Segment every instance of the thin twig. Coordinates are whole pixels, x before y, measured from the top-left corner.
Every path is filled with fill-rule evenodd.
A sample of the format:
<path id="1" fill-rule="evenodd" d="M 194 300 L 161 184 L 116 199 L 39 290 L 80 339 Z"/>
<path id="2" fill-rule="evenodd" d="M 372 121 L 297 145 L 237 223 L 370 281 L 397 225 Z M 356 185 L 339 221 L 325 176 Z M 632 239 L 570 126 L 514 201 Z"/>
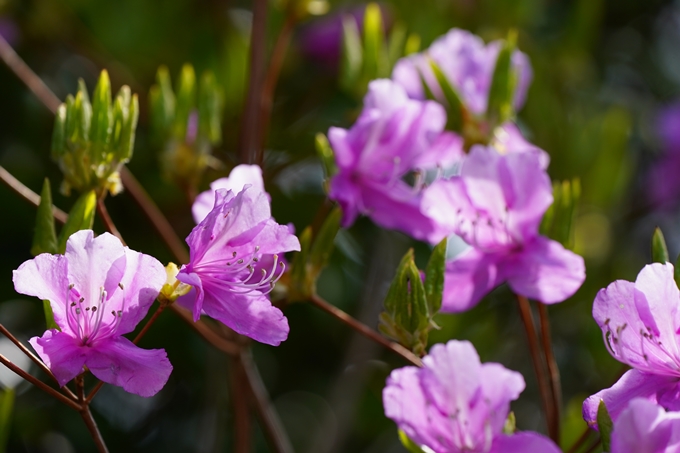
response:
<path id="1" fill-rule="evenodd" d="M 175 231 L 170 223 L 143 187 L 130 171 L 124 165 L 120 170 L 121 181 L 127 191 L 137 203 L 153 225 L 161 237 L 180 264 L 189 262 L 189 254 L 184 244 Z"/>
<path id="2" fill-rule="evenodd" d="M 317 295 L 312 295 L 310 301 L 315 305 L 370 339 L 399 355 L 416 366 L 422 366 L 422 362 L 420 358 L 404 347 L 394 342 L 388 340 L 372 329 L 357 320 L 348 314 L 329 303 Z"/>
<path id="3" fill-rule="evenodd" d="M 81 374 L 75 378 L 76 387 L 81 405 L 79 412 L 86 426 L 100 453 L 108 453 L 108 449 L 93 417 L 89 408 L 89 404 L 85 397 L 84 386 L 84 376 Z"/>
<path id="4" fill-rule="evenodd" d="M 15 74 L 52 113 L 56 113 L 61 103 L 59 99 L 45 84 L 41 78 L 34 73 L 31 69 L 18 55 L 5 39 L 0 34 L 0 57 Z"/>
<path id="5" fill-rule="evenodd" d="M 44 362 L 34 354 L 9 331 L 4 325 L 0 324 L 0 332 L 13 342 L 21 351 L 25 354 L 37 365 L 50 377 L 58 384 L 58 380 Z M 77 400 L 76 395 L 67 387 L 65 386 L 61 388 L 67 395 L 69 397 L 75 401 Z"/>
<path id="6" fill-rule="evenodd" d="M 177 314 L 194 330 L 206 341 L 217 349 L 229 355 L 233 356 L 238 355 L 240 351 L 240 346 L 226 339 L 217 333 L 206 324 L 200 320 L 196 322 L 193 321 L 193 318 L 189 311 L 173 304 L 169 307 Z"/>
<path id="7" fill-rule="evenodd" d="M 13 190 L 23 198 L 35 206 L 38 207 L 40 203 L 41 197 L 36 193 L 22 183 L 4 168 L 0 165 L 0 178 L 9 188 Z M 54 206 L 52 208 L 54 218 L 62 224 L 66 222 L 68 216 L 64 211 Z"/>
<path id="8" fill-rule="evenodd" d="M 263 155 L 263 150 L 260 144 L 260 135 L 261 131 L 260 116 L 262 101 L 262 91 L 264 79 L 264 73 L 266 46 L 266 34 L 267 0 L 253 0 L 253 16 L 251 30 L 249 86 L 242 119 L 240 142 L 240 157 L 242 163 L 262 165 Z"/>
<path id="9" fill-rule="evenodd" d="M 234 423 L 234 446 L 233 451 L 236 453 L 250 453 L 252 441 L 251 415 L 249 406 L 248 389 L 249 385 L 247 376 L 241 362 L 240 355 L 232 358 L 229 371 L 231 383 L 231 391 L 233 407 Z"/>
<path id="10" fill-rule="evenodd" d="M 590 436 L 590 435 L 593 431 L 591 428 L 587 427 L 586 429 L 581 435 L 568 450 L 567 453 L 576 453 L 579 449 L 585 442 Z"/>
<path id="11" fill-rule="evenodd" d="M 561 385 L 560 372 L 556 362 L 552 346 L 551 337 L 550 321 L 548 316 L 547 305 L 538 302 L 539 321 L 541 328 L 541 337 L 545 359 L 550 378 L 552 402 L 553 407 L 554 425 L 554 429 L 556 437 L 555 442 L 559 445 L 560 435 L 560 413 L 562 405 Z"/>
<path id="12" fill-rule="evenodd" d="M 556 436 L 554 429 L 554 424 L 551 393 L 550 389 L 549 378 L 546 376 L 545 365 L 541 355 L 539 342 L 530 305 L 528 299 L 518 294 L 517 298 L 521 316 L 527 336 L 530 352 L 532 357 L 532 361 L 537 380 L 547 424 L 548 432 L 551 439 L 555 440 Z"/>
<path id="13" fill-rule="evenodd" d="M 104 202 L 104 198 L 102 197 L 97 199 L 97 211 L 107 230 L 112 234 L 118 238 L 124 246 L 126 245 L 125 241 L 117 228 L 109 214 Z"/>
<path id="14" fill-rule="evenodd" d="M 255 405 L 266 435 L 274 452 L 277 453 L 293 453 L 294 450 L 277 414 L 272 405 L 269 397 L 256 365 L 253 361 L 251 351 L 247 348 L 243 348 L 240 355 L 240 363 L 245 373 Z"/>
<path id="15" fill-rule="evenodd" d="M 59 401 L 78 411 L 81 411 L 81 406 L 76 402 L 34 377 L 16 365 L 4 356 L 0 354 L 0 362 L 16 374 L 55 398 Z"/>
<path id="16" fill-rule="evenodd" d="M 134 339 L 132 343 L 137 344 L 147 332 L 153 323 L 157 320 L 160 315 L 164 310 L 166 306 L 165 304 L 160 304 L 154 313 Z"/>

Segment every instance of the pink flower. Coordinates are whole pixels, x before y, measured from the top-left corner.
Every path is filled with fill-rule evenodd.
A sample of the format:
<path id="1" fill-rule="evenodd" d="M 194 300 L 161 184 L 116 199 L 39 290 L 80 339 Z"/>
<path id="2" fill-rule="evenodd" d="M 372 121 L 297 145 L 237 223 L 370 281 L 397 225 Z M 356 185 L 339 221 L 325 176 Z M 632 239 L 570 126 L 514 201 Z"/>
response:
<path id="1" fill-rule="evenodd" d="M 485 45 L 482 39 L 464 30 L 453 28 L 445 35 L 439 38 L 424 52 L 405 57 L 398 61 L 393 71 L 392 79 L 405 88 L 410 98 L 422 100 L 426 98 L 422 80 L 424 80 L 437 100 L 443 102 L 444 96 L 430 65 L 430 60 L 434 61 L 444 73 L 451 85 L 457 92 L 463 103 L 472 113 L 480 115 L 486 111 L 491 83 L 496 62 L 501 46 L 501 41 L 495 41 Z M 533 75 L 528 57 L 520 51 L 515 51 L 512 56 L 512 63 L 518 77 L 517 85 L 514 96 L 514 106 L 517 110 L 523 105 Z"/>
<path id="2" fill-rule="evenodd" d="M 506 436 L 502 431 L 510 409 L 510 402 L 517 399 L 526 386 L 521 374 L 507 369 L 496 363 L 481 363 L 477 352 L 470 342 L 452 340 L 445 345 L 437 343 L 423 360 L 423 368 L 405 367 L 392 372 L 383 391 L 383 402 L 386 416 L 394 421 L 418 445 L 427 447 L 436 453 L 558 453 L 559 449 L 549 439 L 529 431 Z"/>
<path id="3" fill-rule="evenodd" d="M 602 330 L 605 343 L 613 357 L 633 368 L 625 373 L 611 388 L 603 390 L 585 400 L 583 407 L 584 419 L 593 427 L 597 422 L 597 411 L 600 401 L 604 402 L 613 420 L 617 419 L 631 399 L 641 397 L 656 403 L 669 410 L 680 410 L 680 294 L 674 279 L 674 269 L 672 264 L 654 263 L 643 268 L 635 282 L 617 280 L 597 294 L 593 306 L 593 317 Z"/>
<path id="4" fill-rule="evenodd" d="M 287 320 L 279 309 L 273 306 L 267 296 L 283 273 L 285 267 L 279 255 L 289 251 L 300 250 L 299 241 L 288 227 L 277 224 L 272 218 L 267 194 L 253 187 L 247 187 L 236 194 L 230 190 L 216 189 L 213 209 L 193 230 L 187 239 L 190 250 L 190 262 L 180 269 L 177 279 L 195 288 L 191 293 L 178 299 L 179 303 L 192 311 L 196 321 L 202 313 L 223 323 L 238 333 L 267 344 L 278 345 L 287 338 L 289 329 Z M 260 266 L 260 262 L 268 257 L 273 257 L 272 266 L 266 269 Z"/>
<path id="5" fill-rule="evenodd" d="M 667 412 L 661 407 L 642 398 L 632 399 L 616 421 L 611 437 L 611 453 L 680 453 L 680 412 Z"/>
<path id="6" fill-rule="evenodd" d="M 106 233 L 94 238 L 92 230 L 83 230 L 73 234 L 68 240 L 65 255 L 42 254 L 22 264 L 13 274 L 14 285 L 17 292 L 50 301 L 56 323 L 60 329 L 47 330 L 42 337 L 34 337 L 29 342 L 52 371 L 62 386 L 82 372 L 85 366 L 98 378 L 107 383 L 123 387 L 126 391 L 147 397 L 156 394 L 166 383 L 172 370 L 164 349 L 143 350 L 121 335 L 132 332 L 146 314 L 166 280 L 165 268 L 155 258 L 124 247 L 116 237 Z"/>
<path id="7" fill-rule="evenodd" d="M 537 234 L 543 214 L 553 201 L 551 182 L 542 167 L 541 154 L 533 152 L 515 152 L 501 155 L 492 147 L 474 146 L 462 165 L 460 174 L 448 180 L 438 180 L 424 193 L 424 209 L 441 227 L 463 238 L 471 246 L 447 264 L 442 312 L 459 312 L 472 308 L 490 290 L 506 281 L 516 293 L 547 303 L 560 302 L 571 296 L 581 285 L 585 278 L 584 260 L 557 242 Z"/>
<path id="8" fill-rule="evenodd" d="M 448 166 L 462 158 L 462 139 L 453 133 L 443 132 L 446 121 L 446 114 L 442 106 L 432 101 L 423 102 L 409 99 L 402 87 L 389 80 L 381 79 L 370 83 L 361 115 L 351 129 L 330 128 L 329 139 L 335 154 L 338 172 L 332 179 L 329 197 L 339 203 L 343 211 L 343 227 L 349 227 L 360 214 L 368 215 L 379 226 L 401 231 L 417 239 L 437 243 L 448 234 L 422 212 L 422 193 L 419 187 L 412 187 L 401 179 L 411 172 Z"/>

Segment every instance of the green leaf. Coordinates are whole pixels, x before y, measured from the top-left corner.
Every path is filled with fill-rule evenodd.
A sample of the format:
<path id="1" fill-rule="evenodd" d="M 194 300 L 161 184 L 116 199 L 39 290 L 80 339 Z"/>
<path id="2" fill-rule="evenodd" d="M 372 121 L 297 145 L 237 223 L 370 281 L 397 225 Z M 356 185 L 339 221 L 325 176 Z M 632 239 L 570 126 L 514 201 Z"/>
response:
<path id="1" fill-rule="evenodd" d="M 66 243 L 69 237 L 74 233 L 78 231 L 92 228 L 95 215 L 97 199 L 96 192 L 93 190 L 82 194 L 76 201 L 69 214 L 67 221 L 60 232 L 58 244 L 58 253 L 65 253 Z"/>
<path id="2" fill-rule="evenodd" d="M 327 138 L 323 133 L 317 133 L 315 139 L 315 147 L 323 166 L 326 178 L 330 178 L 337 173 L 337 167 L 335 163 L 335 156 Z"/>
<path id="3" fill-rule="evenodd" d="M 597 422 L 603 449 L 604 452 L 610 452 L 611 434 L 613 427 L 613 423 L 606 407 L 604 401 L 600 401 L 597 414 Z"/>
<path id="4" fill-rule="evenodd" d="M 423 449 L 421 448 L 413 441 L 401 430 L 399 430 L 399 438 L 403 446 L 407 449 L 409 453 L 425 453 Z"/>
<path id="5" fill-rule="evenodd" d="M 342 215 L 341 208 L 337 207 L 333 209 L 324 222 L 315 237 L 309 254 L 310 276 L 314 286 L 316 279 L 328 262 L 333 251 L 335 238 L 340 228 L 340 222 Z"/>
<path id="6" fill-rule="evenodd" d="M 405 45 L 407 37 L 407 30 L 403 23 L 396 23 L 392 28 L 392 30 L 389 36 L 388 43 L 387 55 L 389 68 L 392 68 L 400 58 L 404 56 Z"/>
<path id="7" fill-rule="evenodd" d="M 199 134 L 207 139 L 211 144 L 216 145 L 220 143 L 222 138 L 221 131 L 221 123 L 223 104 L 223 95 L 222 90 L 219 86 L 213 73 L 209 71 L 205 71 L 202 75 L 199 88 L 198 110 L 199 122 Z"/>
<path id="8" fill-rule="evenodd" d="M 41 199 L 37 211 L 36 226 L 31 249 L 31 253 L 36 256 L 42 253 L 47 253 L 54 254 L 58 252 L 58 245 L 54 221 L 51 191 L 49 179 L 45 178 L 41 194 Z"/>
<path id="9" fill-rule="evenodd" d="M 570 181 L 566 180 L 561 182 L 553 182 L 553 203 L 546 212 L 541 223 L 540 230 L 541 234 L 549 237 L 561 243 L 566 249 L 573 249 L 573 233 L 576 213 L 581 194 L 580 181 L 577 177 Z"/>
<path id="10" fill-rule="evenodd" d="M 652 262 L 663 263 L 670 262 L 669 254 L 664 236 L 660 228 L 656 227 L 653 234 L 652 241 Z"/>
<path id="11" fill-rule="evenodd" d="M 93 115 L 91 129 L 91 139 L 95 147 L 99 147 L 99 152 L 103 152 L 107 147 L 110 135 L 112 124 L 112 112 L 111 85 L 107 71 L 103 70 L 101 73 L 93 95 L 92 113 Z"/>
<path id="12" fill-rule="evenodd" d="M 0 390 L 0 453 L 4 453 L 6 451 L 8 439 L 9 437 L 13 410 L 15 399 L 15 393 L 13 389 L 6 389 L 4 390 Z"/>
<path id="13" fill-rule="evenodd" d="M 291 264 L 290 276 L 291 282 L 289 294 L 289 299 L 291 302 L 300 301 L 306 301 L 312 294 L 312 289 L 309 282 L 308 275 L 307 263 L 312 240 L 312 229 L 308 226 L 299 237 L 301 248 L 300 252 L 295 254 Z"/>
<path id="14" fill-rule="evenodd" d="M 45 316 L 46 324 L 46 329 L 54 329 L 61 330 L 59 326 L 55 323 L 53 311 L 49 300 L 43 300 L 43 307 Z"/>
<path id="15" fill-rule="evenodd" d="M 185 64 L 182 68 L 177 89 L 177 93 L 176 108 L 173 129 L 173 134 L 177 140 L 185 141 L 187 128 L 189 117 L 196 105 L 196 78 L 193 66 L 189 64 Z"/>
<path id="16" fill-rule="evenodd" d="M 420 36 L 416 33 L 410 33 L 406 41 L 404 48 L 404 55 L 407 56 L 419 52 L 421 44 L 421 40 Z"/>
<path id="17" fill-rule="evenodd" d="M 511 29 L 503 46 L 498 55 L 489 92 L 489 96 L 486 115 L 492 126 L 491 130 L 509 119 L 513 116 L 513 106 L 512 104 L 514 92 L 517 81 L 517 75 L 512 66 L 512 55 L 516 48 L 517 32 Z"/>
<path id="18" fill-rule="evenodd" d="M 360 76 L 364 58 L 361 37 L 359 30 L 353 17 L 348 15 L 343 18 L 343 32 L 342 53 L 340 79 L 341 86 L 346 90 L 350 91 L 357 88 L 355 86 Z"/>
<path id="19" fill-rule="evenodd" d="M 139 115 L 139 104 L 137 94 L 133 94 L 130 98 L 123 124 L 118 147 L 116 151 L 117 158 L 119 162 L 128 162 L 132 156 L 134 148 L 136 128 Z M 129 96 L 129 87 L 123 86 L 121 90 L 126 89 Z"/>
<path id="20" fill-rule="evenodd" d="M 159 146 L 165 141 L 166 137 L 169 132 L 174 120 L 176 103 L 175 96 L 172 86 L 168 69 L 164 66 L 160 66 L 157 71 L 156 78 L 156 84 L 151 87 L 149 95 L 150 108 L 151 112 L 151 122 L 153 138 Z"/>
<path id="21" fill-rule="evenodd" d="M 364 17 L 364 29 L 363 64 L 364 78 L 371 80 L 380 77 L 386 77 L 388 69 L 386 59 L 382 16 L 380 8 L 378 4 L 371 2 L 366 7 Z"/>
<path id="22" fill-rule="evenodd" d="M 435 245 L 425 270 L 425 289 L 427 300 L 429 318 L 432 318 L 439 310 L 442 304 L 444 284 L 445 267 L 447 243 L 447 239 L 443 239 L 436 247 Z"/>
<path id="23" fill-rule="evenodd" d="M 430 58 L 430 66 L 445 97 L 447 107 L 448 121 L 447 129 L 461 132 L 463 124 L 463 105 L 457 92 L 451 85 L 449 80 L 439 66 Z"/>

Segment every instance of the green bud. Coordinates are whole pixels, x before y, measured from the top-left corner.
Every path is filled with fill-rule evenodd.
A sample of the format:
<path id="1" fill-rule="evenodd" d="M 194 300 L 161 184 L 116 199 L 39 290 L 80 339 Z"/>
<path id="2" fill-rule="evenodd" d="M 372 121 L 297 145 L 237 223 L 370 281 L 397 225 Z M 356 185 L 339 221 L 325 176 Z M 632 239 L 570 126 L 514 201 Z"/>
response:
<path id="1" fill-rule="evenodd" d="M 69 237 L 74 233 L 78 231 L 92 228 L 96 210 L 97 196 L 96 191 L 92 190 L 82 194 L 77 200 L 69 213 L 68 218 L 60 233 L 58 241 L 58 253 L 63 254 L 66 248 L 66 243 Z"/>
<path id="2" fill-rule="evenodd" d="M 656 227 L 653 234 L 652 241 L 652 262 L 665 264 L 666 262 L 670 262 L 669 254 L 664 236 L 660 228 Z"/>
<path id="3" fill-rule="evenodd" d="M 49 180 L 46 178 L 43 185 L 40 202 L 37 211 L 36 226 L 31 249 L 31 253 L 35 256 L 44 253 L 56 254 L 58 251 L 58 246 L 54 221 L 51 191 Z"/>
<path id="4" fill-rule="evenodd" d="M 427 300 L 429 315 L 432 318 L 440 309 L 442 304 L 444 285 L 447 239 L 445 238 L 434 248 L 426 267 L 425 274 L 425 289 Z"/>

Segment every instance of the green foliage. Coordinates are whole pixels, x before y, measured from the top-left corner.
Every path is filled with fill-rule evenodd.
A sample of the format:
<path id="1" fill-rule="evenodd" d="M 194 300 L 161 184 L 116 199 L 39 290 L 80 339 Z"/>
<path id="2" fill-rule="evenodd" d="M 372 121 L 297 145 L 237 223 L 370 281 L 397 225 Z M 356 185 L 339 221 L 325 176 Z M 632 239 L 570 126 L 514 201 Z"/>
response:
<path id="1" fill-rule="evenodd" d="M 15 399 L 15 391 L 12 389 L 6 388 L 8 389 L 0 389 L 0 453 L 4 453 L 6 451 L 10 430 Z"/>
<path id="2" fill-rule="evenodd" d="M 137 95 L 132 95 L 128 86 L 122 86 L 113 103 L 111 97 L 111 88 L 108 74 L 105 69 L 101 74 L 93 95 L 94 99 L 91 104 L 84 82 L 80 79 L 76 96 L 69 95 L 56 113 L 52 139 L 51 157 L 58 163 L 64 177 L 62 192 L 68 195 L 73 188 L 82 194 L 94 189 L 99 195 L 107 191 L 114 195 L 122 190 L 118 172 L 120 165 L 125 164 L 132 157 L 139 111 Z"/>
<path id="3" fill-rule="evenodd" d="M 415 354 L 424 355 L 429 333 L 434 328 L 439 328 L 432 320 L 442 306 L 444 283 L 447 240 L 445 239 L 433 248 L 423 276 L 415 264 L 413 249 L 409 250 L 403 257 L 397 269 L 384 302 L 384 309 L 379 318 L 379 330 L 388 337 L 411 349 Z"/>
<path id="4" fill-rule="evenodd" d="M 610 452 L 611 437 L 611 433 L 613 429 L 613 423 L 610 416 L 605 404 L 604 401 L 600 401 L 598 408 L 597 417 L 597 422 L 603 449 L 604 452 Z"/>
<path id="5" fill-rule="evenodd" d="M 493 130 L 496 126 L 501 124 L 510 119 L 514 116 L 513 105 L 513 98 L 518 76 L 512 65 L 512 55 L 516 48 L 517 32 L 513 30 L 509 33 L 497 58 L 490 88 L 486 115 L 490 125 L 489 130 Z"/>
<path id="6" fill-rule="evenodd" d="M 324 189 L 327 193 L 329 190 L 329 179 L 337 173 L 337 167 L 335 161 L 335 156 L 326 136 L 322 133 L 317 133 L 315 139 L 315 148 L 323 166 L 325 176 L 324 185 Z"/>
<path id="7" fill-rule="evenodd" d="M 36 226 L 31 250 L 31 254 L 36 256 L 42 253 L 57 253 L 58 248 L 57 239 L 54 221 L 51 191 L 49 180 L 46 177 L 41 193 L 41 200 L 37 210 Z"/>
<path id="8" fill-rule="evenodd" d="M 540 233 L 559 242 L 567 249 L 573 249 L 574 245 L 574 225 L 581 192 L 580 180 L 577 178 L 560 182 L 557 181 L 553 182 L 553 203 L 546 212 L 540 226 Z"/>
<path id="9" fill-rule="evenodd" d="M 224 104 L 224 94 L 213 73 L 209 71 L 203 73 L 198 84 L 193 66 L 188 63 L 182 67 L 175 92 L 173 91 L 168 70 L 165 66 L 159 67 L 156 77 L 156 84 L 152 86 L 149 93 L 152 133 L 156 146 L 162 149 L 161 158 L 161 165 L 165 176 L 191 192 L 195 191 L 206 168 L 213 161 L 212 148 L 220 144 L 222 139 L 221 127 Z"/>
<path id="10" fill-rule="evenodd" d="M 652 238 L 651 247 L 652 263 L 660 263 L 664 264 L 670 261 L 669 253 L 664 236 L 660 228 L 656 226 Z"/>
<path id="11" fill-rule="evenodd" d="M 463 118 L 467 113 L 456 90 L 453 88 L 445 74 L 433 60 L 430 60 L 430 66 L 444 95 L 445 105 L 447 109 L 447 114 L 448 120 L 447 129 L 457 131 L 461 131 L 463 127 Z M 423 85 L 429 98 L 433 96 L 429 87 L 423 80 Z"/>
<path id="12" fill-rule="evenodd" d="M 97 197 L 95 190 L 84 193 L 79 197 L 69 213 L 68 218 L 60 233 L 58 241 L 58 253 L 63 254 L 66 248 L 66 243 L 69 237 L 75 232 L 86 229 L 91 229 L 93 224 L 96 211 Z"/>

